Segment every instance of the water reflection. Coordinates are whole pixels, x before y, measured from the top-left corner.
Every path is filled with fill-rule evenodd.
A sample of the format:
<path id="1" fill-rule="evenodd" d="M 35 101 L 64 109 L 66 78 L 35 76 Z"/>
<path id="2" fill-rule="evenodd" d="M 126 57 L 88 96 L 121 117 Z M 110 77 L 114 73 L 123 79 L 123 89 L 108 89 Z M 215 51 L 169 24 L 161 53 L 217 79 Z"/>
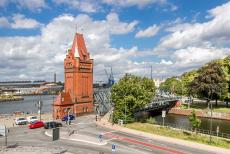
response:
<path id="1" fill-rule="evenodd" d="M 38 110 L 36 106 L 35 105 L 36 103 L 40 98 L 39 94 L 34 96 L 23 96 L 24 100 L 20 101 L 0 102 L 0 114 L 8 114 L 12 113 L 16 111 L 19 111 L 27 113 L 27 112 L 32 113 L 37 113 Z M 47 113 L 52 111 L 52 108 L 53 98 L 57 97 L 54 95 L 41 95 L 41 99 L 43 102 L 42 112 Z"/>

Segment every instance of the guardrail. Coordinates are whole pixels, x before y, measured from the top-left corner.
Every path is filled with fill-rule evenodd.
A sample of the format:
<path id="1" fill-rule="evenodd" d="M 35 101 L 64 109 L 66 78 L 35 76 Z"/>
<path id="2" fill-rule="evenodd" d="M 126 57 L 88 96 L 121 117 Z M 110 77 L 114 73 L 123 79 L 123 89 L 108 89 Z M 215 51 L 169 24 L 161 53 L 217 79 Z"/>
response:
<path id="1" fill-rule="evenodd" d="M 221 137 L 223 138 L 230 139 L 230 134 L 218 132 L 217 131 L 213 131 L 202 129 L 196 129 L 196 132 L 201 134 L 210 135 L 211 133 L 211 136 Z M 164 126 L 167 127 L 179 129 L 183 131 L 188 131 L 193 132 L 193 128 L 191 127 L 187 127 L 183 126 L 170 123 L 164 123 Z M 159 125 L 163 126 L 163 122 L 154 122 L 153 124 Z"/>

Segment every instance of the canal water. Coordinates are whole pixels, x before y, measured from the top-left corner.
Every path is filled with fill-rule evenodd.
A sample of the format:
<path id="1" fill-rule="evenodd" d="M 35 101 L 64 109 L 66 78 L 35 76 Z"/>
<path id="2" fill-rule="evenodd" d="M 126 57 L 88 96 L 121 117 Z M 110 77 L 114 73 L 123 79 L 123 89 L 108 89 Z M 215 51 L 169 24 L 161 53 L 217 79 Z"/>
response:
<path id="1" fill-rule="evenodd" d="M 172 125 L 176 125 L 178 127 L 182 127 L 187 128 L 191 127 L 191 125 L 189 121 L 187 116 L 178 115 L 172 114 L 167 114 L 164 121 L 165 121 L 165 125 L 167 123 Z M 212 131 L 216 131 L 218 125 L 219 129 L 219 132 L 224 133 L 230 134 L 230 121 L 224 120 L 212 119 L 212 127 Z M 209 130 L 210 128 L 210 122 L 211 120 L 208 118 L 200 118 L 201 120 L 201 124 L 200 129 Z M 161 116 L 161 115 L 154 117 L 157 122 L 162 122 L 163 120 Z"/>
<path id="2" fill-rule="evenodd" d="M 25 99 L 24 100 L 18 101 L 0 102 L 0 114 L 10 114 L 14 112 L 18 111 L 26 113 L 36 113 L 38 112 L 38 108 L 36 107 L 36 103 L 41 99 L 43 103 L 42 109 L 42 113 L 52 112 L 52 107 L 53 99 L 57 97 L 54 95 L 33 95 L 31 96 L 21 96 Z"/>

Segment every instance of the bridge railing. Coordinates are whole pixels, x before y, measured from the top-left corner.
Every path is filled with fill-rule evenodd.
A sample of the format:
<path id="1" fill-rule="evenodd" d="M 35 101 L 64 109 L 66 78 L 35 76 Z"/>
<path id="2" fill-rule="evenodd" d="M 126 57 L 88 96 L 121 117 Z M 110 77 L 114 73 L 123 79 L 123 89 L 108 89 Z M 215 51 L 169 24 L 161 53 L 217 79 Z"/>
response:
<path id="1" fill-rule="evenodd" d="M 209 135 L 211 134 L 213 136 L 220 137 L 228 139 L 230 139 L 230 134 L 220 132 L 207 130 L 203 129 L 198 129 L 200 128 L 196 129 L 196 132 L 202 134 Z M 169 123 L 164 123 L 164 126 L 167 127 L 178 129 L 183 130 L 181 131 L 186 131 L 193 132 L 193 128 L 191 127 L 186 127 L 182 125 L 180 125 Z M 153 124 L 159 125 L 163 126 L 163 122 L 154 122 Z"/>

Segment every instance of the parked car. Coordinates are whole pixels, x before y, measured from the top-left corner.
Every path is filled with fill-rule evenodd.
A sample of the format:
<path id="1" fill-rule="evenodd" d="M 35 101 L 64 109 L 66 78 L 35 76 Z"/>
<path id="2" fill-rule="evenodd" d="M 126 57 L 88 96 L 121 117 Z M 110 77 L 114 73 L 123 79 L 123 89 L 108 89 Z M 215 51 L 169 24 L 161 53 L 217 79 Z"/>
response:
<path id="1" fill-rule="evenodd" d="M 35 121 L 28 125 L 28 126 L 30 129 L 39 128 L 44 126 L 44 123 L 41 121 Z"/>
<path id="2" fill-rule="evenodd" d="M 53 121 L 49 122 L 45 122 L 44 124 L 44 128 L 47 129 L 59 127 L 62 127 L 62 123 Z"/>
<path id="3" fill-rule="evenodd" d="M 17 119 L 16 117 L 15 124 L 18 125 L 23 125 L 27 124 L 28 120 L 27 122 L 26 118 L 22 117 L 18 117 Z"/>
<path id="4" fill-rule="evenodd" d="M 38 118 L 35 116 L 31 116 L 27 117 L 27 119 L 28 123 L 32 123 L 33 122 L 38 121 Z"/>
<path id="5" fill-rule="evenodd" d="M 75 116 L 73 115 L 69 115 L 69 120 L 75 120 Z M 67 115 L 63 117 L 62 120 L 63 121 L 68 121 L 68 116 Z"/>

